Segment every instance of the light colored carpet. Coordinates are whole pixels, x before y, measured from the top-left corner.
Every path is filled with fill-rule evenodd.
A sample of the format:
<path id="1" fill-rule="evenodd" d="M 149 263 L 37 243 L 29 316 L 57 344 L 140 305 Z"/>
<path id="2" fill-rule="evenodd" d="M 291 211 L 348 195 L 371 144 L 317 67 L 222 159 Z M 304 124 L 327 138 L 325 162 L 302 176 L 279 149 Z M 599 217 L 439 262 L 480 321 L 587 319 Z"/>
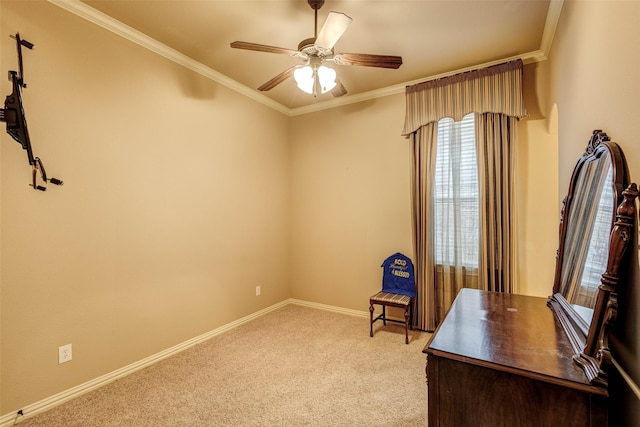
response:
<path id="1" fill-rule="evenodd" d="M 430 334 L 419 331 L 410 331 L 410 344 L 404 344 L 404 325 L 389 323 L 384 328 L 379 320 L 374 326 L 374 338 L 369 338 L 369 319 L 290 304 L 211 339 L 181 353 L 82 396 L 35 417 L 21 420 L 20 426 L 296 426 L 426 426 L 427 392 L 423 348 Z"/>

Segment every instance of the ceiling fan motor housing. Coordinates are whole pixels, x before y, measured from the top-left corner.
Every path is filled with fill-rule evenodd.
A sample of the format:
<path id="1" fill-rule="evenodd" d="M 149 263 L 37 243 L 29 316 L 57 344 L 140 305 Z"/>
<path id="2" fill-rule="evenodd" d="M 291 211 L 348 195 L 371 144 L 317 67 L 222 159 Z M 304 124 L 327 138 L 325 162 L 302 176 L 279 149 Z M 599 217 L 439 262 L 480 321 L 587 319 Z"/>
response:
<path id="1" fill-rule="evenodd" d="M 298 51 L 308 57 L 318 56 L 324 58 L 331 57 L 333 54 L 333 49 L 326 49 L 322 47 L 315 44 L 316 38 L 312 37 L 304 40 L 299 43 L 298 47 Z"/>
<path id="2" fill-rule="evenodd" d="M 308 3 L 312 9 L 316 10 L 320 9 L 323 5 L 325 1 L 326 0 L 308 0 Z"/>
<path id="3" fill-rule="evenodd" d="M 308 38 L 302 41 L 298 44 L 298 49 L 299 51 L 303 51 L 306 48 L 310 47 L 314 45 L 316 40 L 316 37 L 310 37 L 312 38 Z"/>

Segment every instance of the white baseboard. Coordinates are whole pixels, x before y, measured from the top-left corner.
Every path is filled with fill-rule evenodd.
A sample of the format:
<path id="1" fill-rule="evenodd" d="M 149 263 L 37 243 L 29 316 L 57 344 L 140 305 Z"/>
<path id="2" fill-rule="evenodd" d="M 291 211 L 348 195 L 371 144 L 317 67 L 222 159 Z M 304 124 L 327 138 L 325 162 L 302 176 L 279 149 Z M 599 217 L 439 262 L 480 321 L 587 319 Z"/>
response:
<path id="1" fill-rule="evenodd" d="M 29 418 L 46 411 L 89 392 L 174 355 L 202 342 L 287 305 L 294 304 L 362 317 L 368 317 L 367 312 L 348 309 L 290 298 L 215 329 L 131 364 L 99 377 L 34 403 L 21 408 L 22 416 L 17 411 L 0 416 L 0 427 L 9 427 L 20 423 L 20 421 Z"/>
<path id="2" fill-rule="evenodd" d="M 369 311 L 361 311 L 349 309 L 323 304 L 311 302 L 306 301 L 297 299 L 290 299 L 286 302 L 293 304 L 298 305 L 330 311 L 339 313 L 361 317 L 369 317 Z"/>

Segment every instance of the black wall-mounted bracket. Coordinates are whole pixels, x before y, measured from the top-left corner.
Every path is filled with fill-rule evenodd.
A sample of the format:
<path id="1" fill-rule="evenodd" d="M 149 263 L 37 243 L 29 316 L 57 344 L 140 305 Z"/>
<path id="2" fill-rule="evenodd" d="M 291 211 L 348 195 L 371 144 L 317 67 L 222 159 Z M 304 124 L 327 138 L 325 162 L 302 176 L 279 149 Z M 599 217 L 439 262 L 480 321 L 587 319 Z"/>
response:
<path id="1" fill-rule="evenodd" d="M 35 46 L 26 40 L 21 39 L 19 33 L 10 36 L 16 40 L 19 68 L 19 72 L 13 71 L 9 71 L 9 80 L 12 80 L 13 88 L 12 93 L 5 98 L 4 109 L 0 109 L 0 121 L 6 122 L 6 130 L 9 135 L 21 145 L 23 149 L 27 151 L 28 162 L 32 167 L 32 182 L 30 185 L 36 190 L 45 191 L 47 187 L 37 184 L 38 171 L 41 178 L 44 183 L 49 182 L 55 185 L 62 185 L 63 181 L 56 178 L 48 178 L 42 162 L 40 158 L 34 157 L 30 140 L 28 130 L 22 99 L 22 89 L 27 87 L 24 78 L 22 55 L 22 46 L 32 50 Z"/>

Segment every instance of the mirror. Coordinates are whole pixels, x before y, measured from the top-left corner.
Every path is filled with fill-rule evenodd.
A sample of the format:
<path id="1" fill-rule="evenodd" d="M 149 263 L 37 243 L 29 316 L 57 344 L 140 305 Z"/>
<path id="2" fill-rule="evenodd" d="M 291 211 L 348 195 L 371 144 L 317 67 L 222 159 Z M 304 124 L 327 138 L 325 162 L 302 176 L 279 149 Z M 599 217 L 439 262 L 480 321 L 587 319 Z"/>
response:
<path id="1" fill-rule="evenodd" d="M 625 159 L 619 146 L 600 130 L 595 130 L 573 172 L 568 193 L 563 202 L 559 234 L 560 238 L 553 291 L 548 303 L 570 340 L 575 353 L 574 359 L 584 370 L 591 384 L 607 386 L 607 370 L 610 359 L 608 344 L 608 330 L 615 317 L 617 306 L 617 289 L 619 278 L 619 272 L 627 245 L 631 237 L 635 214 L 635 202 L 638 192 L 635 184 L 629 185 Z"/>
<path id="2" fill-rule="evenodd" d="M 559 280 L 559 291 L 563 296 L 582 316 L 586 322 L 590 323 L 601 276 L 605 270 L 609 245 L 609 237 L 614 220 L 618 195 L 622 193 L 621 182 L 614 183 L 613 176 L 612 158 L 607 145 L 602 144 L 582 162 L 581 168 L 572 187 L 574 191 L 568 209 L 567 222 L 570 226 L 565 229 L 564 248 Z M 621 176 L 616 176 L 618 182 Z"/>

